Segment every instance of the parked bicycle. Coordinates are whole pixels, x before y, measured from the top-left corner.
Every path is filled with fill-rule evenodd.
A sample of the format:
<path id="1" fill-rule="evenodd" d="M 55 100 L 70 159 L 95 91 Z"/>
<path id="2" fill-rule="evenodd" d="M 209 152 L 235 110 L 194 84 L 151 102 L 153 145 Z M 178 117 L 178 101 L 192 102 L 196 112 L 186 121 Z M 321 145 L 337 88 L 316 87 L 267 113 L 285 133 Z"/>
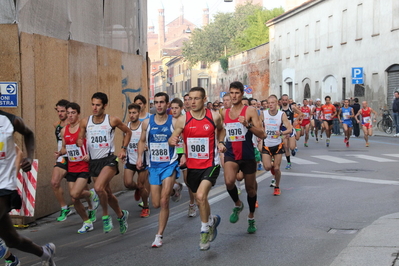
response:
<path id="1" fill-rule="evenodd" d="M 390 134 L 393 132 L 393 119 L 388 109 L 384 109 L 380 108 L 380 109 L 382 112 L 382 118 L 377 124 L 377 126 L 380 131 L 384 131 L 385 133 Z"/>

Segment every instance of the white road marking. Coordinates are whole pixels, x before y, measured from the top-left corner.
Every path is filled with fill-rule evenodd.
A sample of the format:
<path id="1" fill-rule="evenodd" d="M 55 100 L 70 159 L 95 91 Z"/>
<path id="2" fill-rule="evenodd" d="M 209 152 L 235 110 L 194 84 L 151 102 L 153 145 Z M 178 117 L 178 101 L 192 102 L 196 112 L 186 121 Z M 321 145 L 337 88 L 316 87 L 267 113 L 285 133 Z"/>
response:
<path id="1" fill-rule="evenodd" d="M 381 155 L 388 156 L 398 158 L 399 158 L 399 154 L 383 154 Z"/>
<path id="2" fill-rule="evenodd" d="M 326 160 L 334 163 L 343 164 L 349 164 L 357 163 L 359 162 L 354 161 L 344 158 L 332 156 L 326 155 L 319 155 L 315 156 L 310 156 L 319 159 Z"/>
<path id="3" fill-rule="evenodd" d="M 318 163 L 304 159 L 299 158 L 297 157 L 291 156 L 291 163 L 299 164 L 304 165 L 311 165 L 318 164 Z M 286 160 L 285 156 L 284 158 L 283 156 L 283 160 Z"/>
<path id="4" fill-rule="evenodd" d="M 397 160 L 388 159 L 380 157 L 366 155 L 360 154 L 359 155 L 353 154 L 354 155 L 350 154 L 352 155 L 345 155 L 348 156 L 355 157 L 361 159 L 369 160 L 379 162 L 397 162 Z"/>
<path id="5" fill-rule="evenodd" d="M 333 179 L 340 180 L 357 182 L 374 184 L 387 185 L 399 185 L 399 181 L 388 180 L 374 179 L 364 178 L 360 177 L 342 176 L 337 175 L 333 174 L 328 174 L 324 175 L 318 174 L 295 173 L 290 172 L 285 175 L 295 176 L 312 177 L 328 179 Z"/>

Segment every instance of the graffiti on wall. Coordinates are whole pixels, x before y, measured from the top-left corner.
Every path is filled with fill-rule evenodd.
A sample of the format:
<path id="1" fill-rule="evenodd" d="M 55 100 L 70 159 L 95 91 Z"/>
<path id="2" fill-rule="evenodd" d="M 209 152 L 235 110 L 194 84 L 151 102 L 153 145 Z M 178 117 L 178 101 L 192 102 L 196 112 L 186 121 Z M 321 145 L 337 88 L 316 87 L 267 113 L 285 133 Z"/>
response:
<path id="1" fill-rule="evenodd" d="M 140 87 L 136 89 L 130 88 L 129 83 L 129 78 L 127 75 L 126 77 L 122 79 L 122 93 L 124 97 L 124 99 L 122 103 L 123 116 L 122 121 L 125 122 L 128 118 L 128 105 L 133 102 L 134 98 L 137 94 L 141 92 L 142 89 Z M 124 66 L 122 65 L 121 67 L 123 71 L 124 70 Z"/>

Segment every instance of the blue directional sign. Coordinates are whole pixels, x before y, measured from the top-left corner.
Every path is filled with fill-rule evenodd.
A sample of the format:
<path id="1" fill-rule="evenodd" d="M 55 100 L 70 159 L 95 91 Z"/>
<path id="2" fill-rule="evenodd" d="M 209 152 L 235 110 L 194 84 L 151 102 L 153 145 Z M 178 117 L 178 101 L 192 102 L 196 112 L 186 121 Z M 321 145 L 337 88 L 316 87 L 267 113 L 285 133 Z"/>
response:
<path id="1" fill-rule="evenodd" d="M 250 86 L 244 85 L 244 89 L 245 93 L 250 94 L 254 93 L 253 92 L 252 88 L 248 87 Z"/>
<path id="2" fill-rule="evenodd" d="M 1 94 L 0 99 L 0 107 L 17 107 L 18 105 L 18 83 L 16 82 L 0 82 L 0 90 Z"/>
<path id="3" fill-rule="evenodd" d="M 224 96 L 227 92 L 220 92 L 220 98 L 223 98 Z"/>
<path id="4" fill-rule="evenodd" d="M 356 67 L 352 68 L 352 84 L 364 84 L 364 76 L 363 67 Z"/>

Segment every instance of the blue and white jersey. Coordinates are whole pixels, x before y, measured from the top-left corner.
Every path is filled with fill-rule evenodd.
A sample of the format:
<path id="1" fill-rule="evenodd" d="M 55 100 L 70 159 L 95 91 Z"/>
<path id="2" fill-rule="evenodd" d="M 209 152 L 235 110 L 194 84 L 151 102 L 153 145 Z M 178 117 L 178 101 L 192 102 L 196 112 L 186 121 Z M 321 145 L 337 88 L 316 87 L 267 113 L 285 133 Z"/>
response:
<path id="1" fill-rule="evenodd" d="M 149 162 L 148 167 L 166 167 L 177 160 L 177 155 L 176 148 L 168 145 L 168 140 L 171 136 L 174 129 L 172 124 L 173 118 L 171 115 L 168 115 L 168 119 L 164 124 L 160 125 L 156 124 L 155 119 L 155 115 L 151 115 L 149 121 L 146 138 L 148 149 Z"/>
<path id="2" fill-rule="evenodd" d="M 346 107 L 341 107 L 341 112 L 343 121 L 344 120 L 351 120 L 350 114 L 351 116 L 352 114 L 351 110 L 352 108 L 353 107 L 344 108 Z"/>

